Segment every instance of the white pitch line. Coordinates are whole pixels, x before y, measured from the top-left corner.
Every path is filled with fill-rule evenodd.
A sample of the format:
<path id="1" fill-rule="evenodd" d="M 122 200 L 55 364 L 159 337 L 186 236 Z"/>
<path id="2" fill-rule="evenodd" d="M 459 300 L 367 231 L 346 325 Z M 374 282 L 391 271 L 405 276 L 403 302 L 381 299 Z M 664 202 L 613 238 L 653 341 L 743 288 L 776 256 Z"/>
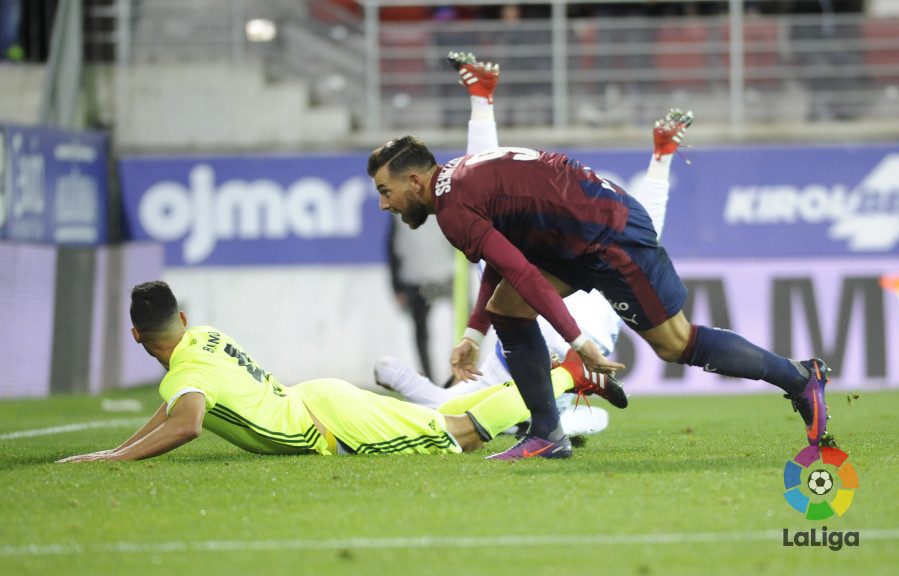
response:
<path id="1" fill-rule="evenodd" d="M 316 540 L 214 540 L 187 542 L 175 541 L 155 543 L 145 542 L 119 542 L 103 544 L 63 544 L 12 546 L 0 546 L 0 557 L 6 558 L 106 553 L 119 554 L 159 554 L 193 552 L 240 552 L 286 550 L 414 549 L 439 548 L 504 548 L 526 546 L 559 546 L 564 545 L 599 546 L 688 544 L 712 544 L 728 542 L 782 541 L 783 529 L 759 531 L 643 534 L 551 535 L 514 535 L 479 537 L 431 537 L 359 538 Z M 899 528 L 893 529 L 853 529 L 844 531 L 859 532 L 860 543 L 876 540 L 899 540 Z"/>
<path id="2" fill-rule="evenodd" d="M 103 421 L 97 421 L 39 429 L 29 430 L 0 434 L 0 440 L 8 440 L 72 432 L 90 429 L 113 427 L 135 426 L 146 422 L 146 418 L 131 418 L 127 419 L 119 419 Z"/>

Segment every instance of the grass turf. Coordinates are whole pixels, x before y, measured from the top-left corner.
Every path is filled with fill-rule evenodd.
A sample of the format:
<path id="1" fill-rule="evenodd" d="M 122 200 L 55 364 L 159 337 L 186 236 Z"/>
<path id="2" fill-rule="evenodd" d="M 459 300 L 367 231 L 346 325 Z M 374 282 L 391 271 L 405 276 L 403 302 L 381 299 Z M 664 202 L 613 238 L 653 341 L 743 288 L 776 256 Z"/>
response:
<path id="1" fill-rule="evenodd" d="M 864 392 L 850 402 L 846 393 L 830 392 L 831 428 L 858 473 L 860 486 L 846 515 L 810 522 L 788 505 L 783 496 L 783 465 L 804 447 L 802 421 L 777 394 L 721 397 L 634 397 L 625 412 L 610 407 L 610 428 L 590 439 L 569 461 L 489 462 L 483 457 L 512 445 L 512 437 L 499 438 L 476 453 L 454 456 L 266 457 L 242 452 L 209 433 L 170 454 L 142 462 L 57 465 L 53 461 L 64 456 L 115 446 L 129 436 L 158 405 L 156 390 L 149 388 L 103 395 L 0 402 L 0 571 L 4 574 L 242 574 L 632 574 L 637 575 L 784 574 L 818 568 L 853 574 L 895 574 L 899 559 L 897 424 L 899 392 Z M 790 535 L 826 526 L 829 532 L 859 532 L 859 545 L 843 548 L 783 546 L 783 530 Z M 102 412 L 101 399 L 139 399 L 146 409 L 140 415 Z M 14 433 L 82 423 L 120 421 L 119 425 L 28 436 Z"/>

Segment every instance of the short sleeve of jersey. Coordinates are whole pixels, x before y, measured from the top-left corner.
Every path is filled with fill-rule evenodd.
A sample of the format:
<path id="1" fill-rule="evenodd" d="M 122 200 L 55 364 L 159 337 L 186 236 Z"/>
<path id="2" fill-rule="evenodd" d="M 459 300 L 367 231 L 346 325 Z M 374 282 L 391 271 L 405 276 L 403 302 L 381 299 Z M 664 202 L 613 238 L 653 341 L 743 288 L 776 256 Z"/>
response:
<path id="1" fill-rule="evenodd" d="M 173 360 L 170 369 L 160 384 L 159 391 L 163 401 L 168 403 L 169 412 L 172 407 L 183 394 L 194 391 L 202 393 L 205 398 L 207 412 L 216 405 L 217 389 L 209 383 L 213 381 L 208 377 L 211 370 L 207 368 L 204 356 L 208 356 L 194 340 L 192 334 L 188 332 L 176 348 L 172 356 Z"/>

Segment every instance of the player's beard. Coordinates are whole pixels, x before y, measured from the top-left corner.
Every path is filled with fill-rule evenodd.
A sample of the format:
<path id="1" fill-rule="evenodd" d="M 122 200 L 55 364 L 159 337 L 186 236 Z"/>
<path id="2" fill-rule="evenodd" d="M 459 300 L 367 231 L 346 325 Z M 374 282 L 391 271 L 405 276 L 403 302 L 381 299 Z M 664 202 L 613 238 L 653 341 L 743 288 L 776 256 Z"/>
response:
<path id="1" fill-rule="evenodd" d="M 426 220 L 429 214 L 426 205 L 416 199 L 412 199 L 409 203 L 406 209 L 402 214 L 402 219 L 411 229 L 415 229 L 421 226 Z"/>

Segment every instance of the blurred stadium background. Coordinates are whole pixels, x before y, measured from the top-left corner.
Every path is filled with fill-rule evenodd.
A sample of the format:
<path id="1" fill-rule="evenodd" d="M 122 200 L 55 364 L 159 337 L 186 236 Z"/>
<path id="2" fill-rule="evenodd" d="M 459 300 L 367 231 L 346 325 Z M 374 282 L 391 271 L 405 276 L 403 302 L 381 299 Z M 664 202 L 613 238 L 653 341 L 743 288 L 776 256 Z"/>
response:
<path id="1" fill-rule="evenodd" d="M 373 361 L 386 353 L 413 360 L 411 327 L 393 300 L 386 263 L 387 217 L 380 212 L 364 167 L 368 151 L 398 134 L 414 133 L 440 151 L 441 162 L 464 151 L 469 101 L 444 60 L 449 50 L 470 51 L 503 67 L 496 108 L 502 144 L 577 150 L 577 155 L 628 188 L 642 175 L 649 154 L 651 122 L 672 106 L 696 111 L 686 163 L 676 161 L 665 242 L 693 292 L 688 311 L 695 320 L 732 328 L 787 356 L 822 355 L 835 369 L 834 384 L 847 388 L 899 387 L 899 301 L 885 277 L 899 275 L 899 4 L 892 0 L 717 0 L 468 2 L 381 0 L 39 0 L 22 2 L 21 53 L 0 63 L 0 359 L 0 398 L 97 391 L 154 382 L 162 372 L 129 338 L 126 294 L 134 283 L 161 277 L 172 284 L 193 323 L 213 324 L 233 335 L 284 383 L 331 375 L 370 387 Z M 662 365 L 633 336 L 623 336 L 618 354 L 632 367 L 624 378 L 633 393 L 725 392 L 768 389 Z M 435 314 L 434 354 L 446 355 L 452 340 L 452 311 L 444 307 Z"/>

